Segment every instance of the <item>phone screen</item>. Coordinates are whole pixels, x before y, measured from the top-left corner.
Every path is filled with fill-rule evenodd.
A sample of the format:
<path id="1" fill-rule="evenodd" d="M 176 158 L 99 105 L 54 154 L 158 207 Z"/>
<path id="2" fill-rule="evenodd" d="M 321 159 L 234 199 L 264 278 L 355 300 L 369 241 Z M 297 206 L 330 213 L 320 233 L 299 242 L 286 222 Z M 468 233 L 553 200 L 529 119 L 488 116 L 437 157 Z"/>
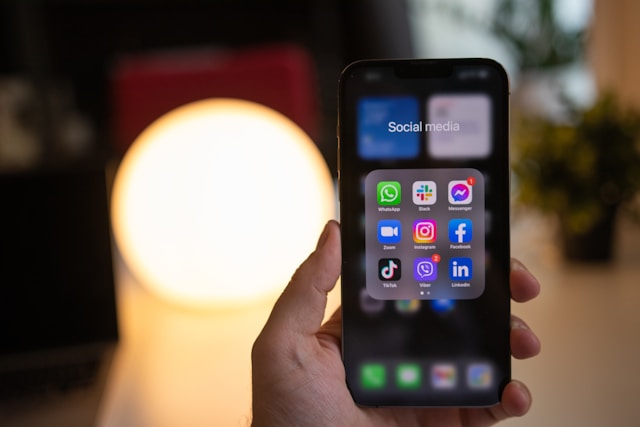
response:
<path id="1" fill-rule="evenodd" d="M 339 175 L 343 262 L 342 269 L 343 355 L 348 386 L 356 402 L 366 406 L 486 406 L 498 403 L 503 389 L 510 378 L 509 321 L 509 230 L 508 79 L 502 67 L 490 59 L 454 59 L 450 60 L 395 60 L 355 62 L 344 70 L 339 84 Z"/>

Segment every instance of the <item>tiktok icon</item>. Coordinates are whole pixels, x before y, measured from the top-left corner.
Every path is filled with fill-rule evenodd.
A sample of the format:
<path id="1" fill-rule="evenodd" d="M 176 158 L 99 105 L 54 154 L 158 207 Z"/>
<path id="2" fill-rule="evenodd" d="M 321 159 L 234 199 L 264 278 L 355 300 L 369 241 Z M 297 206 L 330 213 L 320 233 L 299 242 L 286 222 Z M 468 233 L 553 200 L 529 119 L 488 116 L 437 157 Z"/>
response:
<path id="1" fill-rule="evenodd" d="M 401 263 L 399 259 L 395 258 L 384 258 L 379 260 L 378 267 L 378 276 L 380 280 L 385 281 L 395 281 L 401 279 Z"/>

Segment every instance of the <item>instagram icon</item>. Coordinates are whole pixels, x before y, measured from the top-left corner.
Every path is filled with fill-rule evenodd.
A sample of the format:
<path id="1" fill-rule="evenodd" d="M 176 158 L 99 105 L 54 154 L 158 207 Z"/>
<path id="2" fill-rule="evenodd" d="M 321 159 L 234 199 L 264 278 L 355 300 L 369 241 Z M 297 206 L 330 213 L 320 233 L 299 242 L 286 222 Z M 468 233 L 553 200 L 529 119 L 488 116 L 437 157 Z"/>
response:
<path id="1" fill-rule="evenodd" d="M 436 241 L 437 233 L 436 224 L 436 220 L 425 219 L 420 220 L 416 220 L 413 225 L 413 237 L 415 243 L 432 243 Z"/>

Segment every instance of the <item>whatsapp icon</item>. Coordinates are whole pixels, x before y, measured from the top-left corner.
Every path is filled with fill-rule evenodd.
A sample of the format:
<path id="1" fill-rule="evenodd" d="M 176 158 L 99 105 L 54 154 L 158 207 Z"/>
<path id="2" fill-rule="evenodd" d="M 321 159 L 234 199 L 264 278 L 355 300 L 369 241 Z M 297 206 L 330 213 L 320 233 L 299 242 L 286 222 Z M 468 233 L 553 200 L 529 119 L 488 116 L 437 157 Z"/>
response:
<path id="1" fill-rule="evenodd" d="M 399 182 L 395 181 L 382 181 L 377 184 L 377 200 L 379 205 L 387 206 L 392 205 L 396 205 L 400 204 L 401 200 L 401 187 Z"/>

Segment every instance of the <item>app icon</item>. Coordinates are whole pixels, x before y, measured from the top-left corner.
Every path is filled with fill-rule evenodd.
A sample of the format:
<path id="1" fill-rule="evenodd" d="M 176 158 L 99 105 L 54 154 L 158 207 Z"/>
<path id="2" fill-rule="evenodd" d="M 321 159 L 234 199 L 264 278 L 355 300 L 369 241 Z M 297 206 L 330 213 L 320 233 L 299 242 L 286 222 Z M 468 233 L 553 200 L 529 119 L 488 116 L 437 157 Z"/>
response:
<path id="1" fill-rule="evenodd" d="M 436 300 L 431 300 L 431 307 L 434 312 L 444 314 L 442 313 L 447 313 L 453 311 L 455 307 L 455 300 L 447 299 L 438 299 Z"/>
<path id="2" fill-rule="evenodd" d="M 448 187 L 448 199 L 451 204 L 456 204 L 460 205 L 465 204 L 470 204 L 472 201 L 472 185 L 469 184 L 467 180 L 455 180 L 449 182 Z"/>
<path id="3" fill-rule="evenodd" d="M 433 95 L 428 102 L 428 122 L 433 123 L 451 123 L 450 131 L 430 132 L 428 146 L 429 154 L 435 158 L 441 159 L 445 158 L 454 159 L 485 158 L 491 153 L 491 99 L 485 94 L 453 94 L 449 95 Z M 456 123 L 460 126 L 459 131 L 454 130 Z"/>
<path id="4" fill-rule="evenodd" d="M 457 372 L 456 368 L 453 364 L 445 363 L 440 363 L 432 366 L 431 373 L 431 382 L 433 387 L 437 389 L 451 389 L 455 387 L 457 383 Z"/>
<path id="5" fill-rule="evenodd" d="M 369 314 L 378 314 L 383 310 L 385 305 L 385 301 L 372 298 L 365 287 L 360 292 L 360 297 L 359 299 L 360 303 L 360 307 L 363 312 Z"/>
<path id="6" fill-rule="evenodd" d="M 393 281 L 401 279 L 401 263 L 399 259 L 395 258 L 384 258 L 379 260 L 378 267 L 378 276 L 380 280 L 387 281 Z"/>
<path id="7" fill-rule="evenodd" d="M 421 305 L 421 301 L 417 299 L 407 299 L 403 300 L 395 300 L 395 306 L 397 311 L 402 314 L 412 314 L 418 311 Z"/>
<path id="8" fill-rule="evenodd" d="M 401 186 L 399 182 L 395 181 L 382 181 L 377 184 L 377 200 L 379 205 L 396 205 L 400 204 L 401 200 Z"/>
<path id="9" fill-rule="evenodd" d="M 376 389 L 380 389 L 384 387 L 386 383 L 386 369 L 384 365 L 379 363 L 368 363 L 361 366 L 360 373 L 360 383 L 363 389 L 373 390 Z"/>
<path id="10" fill-rule="evenodd" d="M 416 220 L 413 225 L 413 235 L 415 243 L 432 243 L 436 241 L 437 235 L 436 220 L 424 219 L 422 220 Z"/>
<path id="11" fill-rule="evenodd" d="M 357 144 L 359 156 L 365 159 L 403 159 L 414 158 L 420 154 L 421 148 L 421 136 L 419 132 L 391 132 L 399 126 L 408 123 L 419 124 L 420 116 L 420 110 L 417 98 L 408 96 L 376 96 L 359 98 L 357 109 Z M 397 126 L 389 126 L 395 122 Z"/>
<path id="12" fill-rule="evenodd" d="M 437 197 L 436 183 L 433 181 L 415 181 L 412 187 L 413 203 L 417 205 L 432 205 L 436 203 Z"/>
<path id="13" fill-rule="evenodd" d="M 378 241 L 383 244 L 394 244 L 400 242 L 401 238 L 401 222 L 398 220 L 382 220 L 378 222 L 377 231 Z"/>
<path id="14" fill-rule="evenodd" d="M 492 370 L 490 365 L 483 363 L 476 363 L 468 366 L 467 371 L 467 383 L 469 388 L 476 389 L 489 389 L 492 385 L 493 379 L 493 375 Z"/>
<path id="15" fill-rule="evenodd" d="M 418 364 L 412 363 L 400 363 L 396 368 L 396 386 L 400 389 L 417 389 L 421 387 L 422 381 L 422 372 L 421 368 Z"/>
<path id="16" fill-rule="evenodd" d="M 433 281 L 437 279 L 437 263 L 432 260 L 432 258 L 418 258 L 414 260 L 414 277 L 416 281 L 422 282 L 429 281 Z"/>
<path id="17" fill-rule="evenodd" d="M 472 221 L 469 219 L 453 219 L 449 221 L 449 238 L 450 242 L 455 243 L 469 243 L 472 239 Z"/>
<path id="18" fill-rule="evenodd" d="M 449 269 L 450 279 L 456 281 L 460 281 L 471 280 L 473 274 L 472 267 L 472 259 L 465 257 L 458 258 L 451 258 L 449 264 Z"/>

